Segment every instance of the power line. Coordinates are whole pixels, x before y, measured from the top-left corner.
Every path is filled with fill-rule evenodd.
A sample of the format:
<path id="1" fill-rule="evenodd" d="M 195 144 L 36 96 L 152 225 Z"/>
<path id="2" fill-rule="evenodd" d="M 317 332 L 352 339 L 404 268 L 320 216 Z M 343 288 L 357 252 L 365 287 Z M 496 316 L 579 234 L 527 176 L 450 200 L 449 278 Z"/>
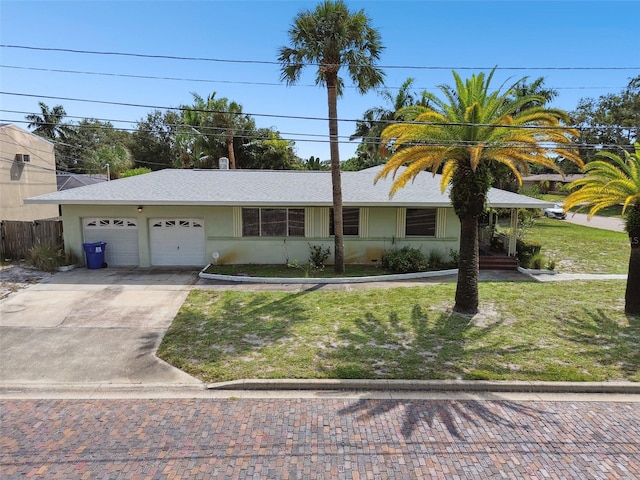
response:
<path id="1" fill-rule="evenodd" d="M 0 48 L 8 48 L 41 51 L 110 56 L 121 56 L 141 58 L 160 59 L 224 63 L 247 64 L 281 65 L 281 63 L 276 61 L 250 60 L 228 59 L 201 57 L 194 57 L 156 54 L 145 54 L 130 52 L 101 51 L 61 48 L 41 47 L 5 44 L 0 44 Z M 640 66 L 628 67 L 629 66 L 617 67 L 498 67 L 494 66 L 488 67 L 423 66 L 411 65 L 378 65 L 378 68 L 397 69 L 445 70 L 537 70 L 576 70 L 580 71 L 599 70 L 639 70 Z M 308 66 L 319 66 L 319 64 L 307 63 Z"/>
<path id="2" fill-rule="evenodd" d="M 423 143 L 418 142 L 411 144 L 403 144 L 407 146 L 460 147 L 466 147 L 478 145 L 481 142 L 461 140 L 453 140 L 449 141 L 442 141 L 430 143 L 427 142 Z M 578 144 L 562 145 L 561 148 L 574 148 L 596 150 L 604 148 L 617 148 L 621 146 L 610 144 L 588 144 Z M 281 138 L 279 139 L 292 142 L 325 143 L 329 143 L 327 135 L 313 134 L 309 134 L 309 136 L 314 136 L 325 137 L 321 140 L 311 139 L 301 139 Z M 89 148 L 68 143 L 58 140 L 50 140 L 53 144 L 71 147 L 81 151 L 90 152 Z M 372 145 L 378 145 L 378 137 L 365 137 L 357 143 Z M 245 138 L 249 140 L 266 140 L 265 137 L 257 135 L 244 135 L 239 133 L 235 136 Z M 83 125 L 77 125 L 76 127 L 91 129 L 103 129 L 107 130 L 110 128 L 105 126 Z M 530 149 L 530 145 L 517 142 L 513 142 L 508 144 L 520 149 L 519 145 L 526 149 Z M 193 131 L 194 137 L 208 137 L 207 132 Z M 540 150 L 553 150 L 559 147 L 555 147 L 548 145 L 539 145 Z M 165 165 L 165 163 L 144 161 L 135 161 L 138 163 L 143 163 L 151 165 Z M 66 156 L 62 157 L 76 161 L 84 161 L 85 159 Z M 125 131 L 137 131 L 137 129 L 114 128 L 114 130 Z M 339 143 L 343 144 L 350 143 L 347 140 L 339 140 Z M 503 148 L 503 146 L 487 146 L 487 148 Z M 340 139 L 345 139 L 349 137 L 346 136 L 339 136 Z M 289 134 L 292 135 L 308 135 L 306 134 Z M 26 121 L 22 121 L 17 123 L 27 123 Z"/>
<path id="3" fill-rule="evenodd" d="M 255 86 L 267 86 L 282 87 L 282 82 L 263 82 L 243 81 L 221 80 L 204 79 L 173 77 L 105 72 L 84 71 L 23 66 L 0 64 L 0 68 L 59 73 L 98 76 L 152 80 L 174 81 L 208 83 L 233 84 Z M 555 90 L 610 90 L 614 89 L 621 90 L 626 87 L 585 86 L 580 86 L 576 87 L 551 87 Z M 414 90 L 437 90 L 437 87 L 414 87 Z M 310 87 L 317 88 L 317 84 L 296 84 L 295 87 Z M 403 87 L 393 86 L 386 86 L 383 88 L 394 90 L 398 90 Z M 354 85 L 346 85 L 345 88 L 357 89 L 358 87 Z"/>
<path id="4" fill-rule="evenodd" d="M 172 107 L 138 104 L 109 101 L 50 96 L 42 95 L 0 91 L 0 94 L 25 97 L 42 98 L 57 100 L 91 103 L 114 105 L 161 110 L 189 111 L 201 113 L 231 113 L 225 111 L 193 108 L 188 106 Z M 493 127 L 528 129 L 555 129 L 562 130 L 570 128 L 579 129 L 584 129 L 580 126 L 552 126 L 530 125 L 513 125 L 505 124 L 501 125 L 493 124 L 465 123 L 426 122 L 430 125 L 482 126 Z M 329 118 L 323 117 L 315 117 L 254 113 L 243 112 L 235 114 L 239 116 L 281 118 L 287 119 L 319 121 L 327 122 Z M 424 122 L 403 120 L 399 122 L 392 120 L 372 120 L 371 123 L 376 124 L 392 124 L 397 123 L 423 125 L 427 123 Z M 336 119 L 341 122 L 360 122 L 364 120 L 360 119 L 344 119 Z M 303 133 L 299 134 L 293 133 L 290 135 L 312 135 Z M 138 121 L 127 122 L 130 123 L 138 123 Z M 629 127 L 626 129 L 632 129 L 636 127 Z M 207 127 L 210 128 L 222 128 L 220 127 Z"/>

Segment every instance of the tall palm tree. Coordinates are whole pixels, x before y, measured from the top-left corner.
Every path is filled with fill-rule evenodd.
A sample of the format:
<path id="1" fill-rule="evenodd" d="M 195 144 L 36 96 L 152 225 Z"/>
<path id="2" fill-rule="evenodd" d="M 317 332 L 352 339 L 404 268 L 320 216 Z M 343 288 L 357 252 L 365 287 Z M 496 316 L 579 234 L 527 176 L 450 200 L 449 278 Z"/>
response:
<path id="1" fill-rule="evenodd" d="M 343 81 L 338 72 L 343 66 L 347 69 L 350 77 L 361 93 L 365 92 L 382 84 L 384 73 L 375 65 L 383 49 L 378 31 L 370 26 L 370 21 L 363 11 L 351 12 L 342 0 L 333 1 L 327 0 L 318 5 L 314 10 L 303 11 L 297 15 L 289 31 L 290 46 L 279 48 L 279 61 L 281 65 L 281 79 L 289 85 L 295 84 L 300 78 L 305 65 L 317 65 L 316 84 L 327 87 L 331 167 L 334 217 L 334 241 L 335 273 L 344 273 L 344 254 L 343 231 L 342 198 L 338 130 L 337 98 L 342 95 Z"/>
<path id="2" fill-rule="evenodd" d="M 593 216 L 600 210 L 610 206 L 622 204 L 626 230 L 629 236 L 631 247 L 625 298 L 625 313 L 632 315 L 640 315 L 640 143 L 635 142 L 635 153 L 631 154 L 623 150 L 624 158 L 613 153 L 602 151 L 597 154 L 598 159 L 586 164 L 583 171 L 588 175 L 584 178 L 575 181 L 568 185 L 572 191 L 565 200 L 564 205 L 565 211 L 578 206 L 578 210 L 589 210 L 589 217 Z"/>
<path id="3" fill-rule="evenodd" d="M 29 121 L 28 128 L 33 129 L 33 133 L 50 140 L 58 140 L 65 141 L 73 132 L 74 129 L 62 122 L 67 113 L 61 105 L 57 105 L 51 109 L 43 102 L 39 102 L 39 106 L 41 111 L 41 115 L 35 114 L 28 115 L 24 118 Z"/>
<path id="4" fill-rule="evenodd" d="M 564 111 L 537 106 L 526 109 L 521 108 L 536 101 L 541 102 L 543 98 L 529 95 L 513 100 L 511 87 L 502 92 L 500 88 L 490 93 L 489 88 L 495 69 L 487 77 L 483 72 L 465 81 L 454 71 L 455 87 L 444 85 L 439 87 L 444 98 L 427 93 L 430 106 L 408 108 L 399 112 L 407 120 L 387 127 L 382 134 L 382 145 L 392 145 L 391 157 L 377 178 L 385 177 L 407 165 L 394 180 L 391 196 L 422 171 L 429 170 L 434 173 L 442 171 L 441 186 L 443 191 L 449 186 L 452 205 L 460 221 L 460 235 L 459 268 L 454 310 L 462 313 L 477 314 L 479 301 L 478 292 L 479 258 L 478 247 L 478 219 L 485 210 L 487 194 L 492 182 L 493 165 L 505 164 L 521 184 L 521 174 L 529 172 L 529 164 L 539 164 L 554 170 L 559 170 L 550 154 L 556 153 L 580 165 L 582 162 L 573 149 L 572 140 L 579 132 L 560 124 L 569 118 Z"/>

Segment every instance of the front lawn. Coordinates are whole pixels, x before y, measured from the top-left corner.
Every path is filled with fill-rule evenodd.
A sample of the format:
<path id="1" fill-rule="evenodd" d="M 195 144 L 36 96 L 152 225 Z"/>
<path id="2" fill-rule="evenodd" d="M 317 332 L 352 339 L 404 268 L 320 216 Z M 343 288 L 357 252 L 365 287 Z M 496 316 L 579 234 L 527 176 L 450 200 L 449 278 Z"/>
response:
<path id="1" fill-rule="evenodd" d="M 525 240 L 539 242 L 542 246 L 541 253 L 547 258 L 555 261 L 557 270 L 563 273 L 627 274 L 630 249 L 627 233 L 616 232 L 573 224 L 557 219 L 540 218 L 535 220 L 535 226 L 528 229 L 525 234 Z"/>
<path id="2" fill-rule="evenodd" d="M 325 291 L 292 292 L 191 291 L 157 352 L 161 358 L 206 382 L 251 378 L 466 379 L 574 381 L 640 380 L 640 319 L 626 317 L 623 312 L 624 281 L 545 283 L 480 283 L 481 313 L 471 318 L 450 312 L 456 287 L 454 283 L 428 284 L 423 287 L 384 289 L 351 292 Z"/>

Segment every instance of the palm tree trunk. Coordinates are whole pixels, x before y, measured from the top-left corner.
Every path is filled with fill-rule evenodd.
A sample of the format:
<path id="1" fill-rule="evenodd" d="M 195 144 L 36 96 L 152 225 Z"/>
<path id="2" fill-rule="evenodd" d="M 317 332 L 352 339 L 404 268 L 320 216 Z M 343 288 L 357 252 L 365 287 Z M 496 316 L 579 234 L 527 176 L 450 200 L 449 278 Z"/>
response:
<path id="1" fill-rule="evenodd" d="M 236 169 L 236 162 L 234 149 L 233 144 L 233 131 L 227 131 L 226 144 L 228 152 L 229 159 L 230 169 Z"/>
<path id="2" fill-rule="evenodd" d="M 454 311 L 466 314 L 474 314 L 478 312 L 479 299 L 478 284 L 479 271 L 478 234 L 478 217 L 472 215 L 461 218 L 459 258 L 458 265 L 459 270 L 456 290 Z"/>
<path id="3" fill-rule="evenodd" d="M 339 154 L 338 131 L 337 108 L 337 74 L 335 75 L 327 75 L 328 105 L 329 119 L 330 148 L 331 168 L 333 199 L 334 237 L 334 270 L 336 274 L 344 273 L 343 215 L 341 180 L 341 171 Z"/>
<path id="4" fill-rule="evenodd" d="M 629 232 L 629 236 L 631 244 L 631 248 L 625 297 L 625 312 L 627 315 L 640 316 L 640 225 Z"/>

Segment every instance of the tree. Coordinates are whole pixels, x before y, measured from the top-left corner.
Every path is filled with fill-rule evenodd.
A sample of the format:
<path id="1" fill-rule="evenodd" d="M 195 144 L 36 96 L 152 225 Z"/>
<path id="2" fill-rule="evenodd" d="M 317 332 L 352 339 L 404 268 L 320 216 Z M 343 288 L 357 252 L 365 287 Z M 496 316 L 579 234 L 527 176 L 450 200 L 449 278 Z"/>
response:
<path id="1" fill-rule="evenodd" d="M 587 162 L 593 160 L 599 150 L 609 151 L 614 153 L 622 148 L 631 153 L 635 142 L 640 141 L 640 75 L 630 80 L 626 88 L 618 94 L 607 94 L 596 99 L 586 98 L 580 100 L 575 111 L 571 113 L 572 121 L 581 130 L 580 145 Z"/>
<path id="2" fill-rule="evenodd" d="M 95 173 L 108 172 L 109 178 L 114 179 L 120 178 L 120 175 L 132 168 L 133 164 L 129 151 L 123 145 L 105 145 L 94 151 L 86 163 L 86 169 L 88 173 Z"/>
<path id="3" fill-rule="evenodd" d="M 370 27 L 370 21 L 363 11 L 351 12 L 342 0 L 333 1 L 327 0 L 316 6 L 315 10 L 307 10 L 298 14 L 288 32 L 291 46 L 280 48 L 278 59 L 281 65 L 281 79 L 289 85 L 295 84 L 300 78 L 305 65 L 317 65 L 316 84 L 326 87 L 327 91 L 334 220 L 334 243 L 335 273 L 344 273 L 344 254 L 342 200 L 338 130 L 337 99 L 342 95 L 343 81 L 339 74 L 343 66 L 347 69 L 350 77 L 361 93 L 383 84 L 383 72 L 375 65 L 383 49 L 378 31 Z"/>
<path id="4" fill-rule="evenodd" d="M 197 112 L 197 118 L 195 122 L 190 122 L 192 127 L 199 133 L 195 147 L 205 158 L 217 160 L 221 156 L 227 156 L 229 160 L 229 165 L 231 169 L 237 168 L 236 141 L 248 132 L 255 130 L 255 122 L 247 115 L 242 113 L 242 105 L 226 98 L 216 98 L 216 92 L 211 93 L 206 99 L 196 93 L 192 93 L 194 100 L 194 105 L 183 109 L 183 123 L 187 124 L 187 114 Z M 224 155 L 219 148 L 220 144 L 224 146 Z"/>
<path id="5" fill-rule="evenodd" d="M 238 159 L 238 164 L 239 168 L 252 169 L 287 170 L 299 168 L 299 160 L 294 151 L 294 142 L 287 140 L 281 138 L 279 132 L 265 128 L 255 130 L 254 138 L 244 144 L 240 150 L 241 153 Z"/>
<path id="6" fill-rule="evenodd" d="M 410 107 L 401 112 L 408 121 L 390 125 L 382 132 L 383 148 L 389 145 L 391 156 L 377 178 L 397 173 L 402 166 L 407 166 L 395 177 L 390 194 L 394 194 L 422 171 L 442 172 L 441 187 L 443 191 L 448 187 L 453 208 L 460 221 L 459 269 L 454 310 L 461 313 L 476 314 L 479 302 L 478 293 L 479 258 L 478 247 L 478 219 L 486 209 L 486 198 L 493 181 L 494 164 L 506 165 L 520 183 L 522 174 L 528 173 L 530 164 L 539 164 L 558 171 L 558 167 L 551 155 L 555 153 L 582 165 L 581 161 L 574 151 L 572 141 L 579 132 L 561 124 L 569 119 L 564 111 L 537 106 L 523 109 L 524 105 L 543 101 L 542 97 L 530 95 L 512 99 L 514 85 L 503 92 L 499 89 L 488 92 L 495 69 L 487 76 L 483 73 L 474 76 L 464 82 L 454 70 L 455 87 L 444 85 L 439 87 L 444 97 L 440 98 L 433 94 L 427 94 L 430 107 Z"/>
<path id="7" fill-rule="evenodd" d="M 329 169 L 329 162 L 323 161 L 318 157 L 312 156 L 308 159 L 302 163 L 302 170 L 323 171 Z"/>
<path id="8" fill-rule="evenodd" d="M 62 105 L 58 105 L 50 109 L 44 102 L 39 102 L 39 106 L 41 111 L 41 115 L 35 114 L 28 115 L 24 118 L 29 121 L 28 128 L 33 129 L 33 133 L 53 141 L 59 140 L 64 142 L 69 135 L 73 134 L 73 128 L 67 124 L 63 122 L 66 112 Z"/>
<path id="9" fill-rule="evenodd" d="M 584 168 L 587 177 L 572 182 L 569 187 L 572 191 L 567 197 L 564 203 L 565 212 L 577 206 L 579 210 L 589 210 L 589 218 L 602 209 L 610 206 L 622 204 L 626 230 L 629 236 L 631 248 L 625 297 L 625 313 L 636 316 L 640 315 L 640 143 L 636 142 L 634 146 L 636 151 L 632 154 L 623 150 L 624 158 L 613 153 L 604 151 L 597 154 L 597 159 L 587 164 Z"/>
<path id="10" fill-rule="evenodd" d="M 179 121 L 179 116 L 176 112 L 156 110 L 147 114 L 146 118 L 138 121 L 136 130 L 131 134 L 131 140 L 128 145 L 135 165 L 139 167 L 147 167 L 153 170 L 158 170 L 171 167 L 179 154 L 175 145 L 175 138 Z"/>
<path id="11" fill-rule="evenodd" d="M 381 134 L 384 128 L 389 124 L 402 119 L 395 116 L 397 111 L 412 105 L 423 105 L 424 96 L 420 98 L 409 90 L 413 83 L 414 78 L 408 78 L 402 85 L 395 96 L 388 90 L 381 90 L 380 95 L 387 101 L 388 107 L 382 106 L 374 107 L 364 112 L 363 119 L 356 122 L 356 130 L 349 140 L 361 139 L 361 143 L 358 147 L 356 152 L 358 157 L 362 159 L 363 169 L 384 163 L 385 160 L 380 156 L 380 144 Z"/>

